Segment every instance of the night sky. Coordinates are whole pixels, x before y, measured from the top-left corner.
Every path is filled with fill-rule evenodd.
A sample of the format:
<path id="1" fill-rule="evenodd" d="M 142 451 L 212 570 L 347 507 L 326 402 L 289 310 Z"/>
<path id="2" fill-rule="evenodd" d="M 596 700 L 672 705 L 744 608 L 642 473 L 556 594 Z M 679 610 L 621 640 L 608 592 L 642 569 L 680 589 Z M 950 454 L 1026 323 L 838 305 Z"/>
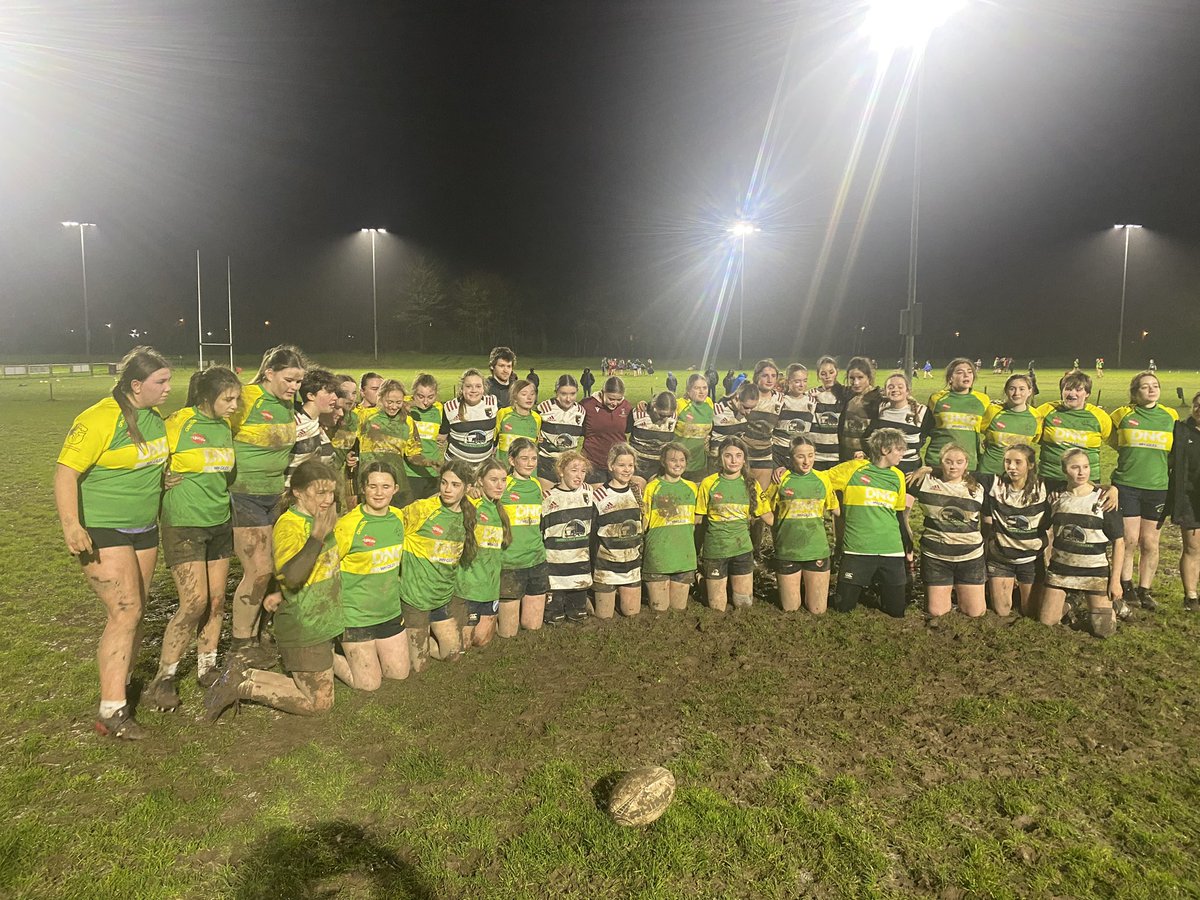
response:
<path id="1" fill-rule="evenodd" d="M 386 227 L 377 258 L 384 349 L 405 347 L 410 337 L 393 319 L 407 268 L 419 253 L 440 259 L 453 277 L 481 271 L 507 277 L 521 296 L 521 315 L 547 334 L 550 353 L 572 353 L 566 334 L 581 321 L 622 351 L 696 362 L 702 354 L 733 245 L 725 230 L 737 214 L 751 215 L 762 229 L 746 245 L 745 356 L 849 352 L 856 344 L 890 365 L 899 354 L 898 315 L 906 300 L 917 106 L 910 96 L 885 165 L 880 162 L 906 59 L 896 58 L 882 84 L 833 237 L 827 240 L 852 146 L 867 105 L 878 60 L 860 30 L 864 6 L 846 2 L 739 2 L 113 3 L 9 3 L 0 6 L 0 352 L 83 351 L 79 239 L 60 220 L 97 222 L 87 236 L 89 297 L 96 358 L 110 355 L 109 321 L 119 352 L 136 326 L 168 352 L 194 351 L 195 250 L 201 250 L 207 316 L 223 316 L 225 256 L 232 257 L 236 333 L 243 353 L 286 339 L 315 350 L 370 350 L 370 244 L 359 227 Z M 1123 244 L 1117 221 L 1146 225 L 1131 236 L 1125 362 L 1195 367 L 1200 318 L 1200 115 L 1200 11 L 1188 0 L 970 0 L 935 33 L 925 56 L 919 113 L 921 153 L 918 290 L 926 316 L 918 356 L 1104 357 L 1115 365 Z M 731 360 L 737 337 L 736 255 L 721 354 Z M 823 278 L 811 283 L 825 245 Z"/>

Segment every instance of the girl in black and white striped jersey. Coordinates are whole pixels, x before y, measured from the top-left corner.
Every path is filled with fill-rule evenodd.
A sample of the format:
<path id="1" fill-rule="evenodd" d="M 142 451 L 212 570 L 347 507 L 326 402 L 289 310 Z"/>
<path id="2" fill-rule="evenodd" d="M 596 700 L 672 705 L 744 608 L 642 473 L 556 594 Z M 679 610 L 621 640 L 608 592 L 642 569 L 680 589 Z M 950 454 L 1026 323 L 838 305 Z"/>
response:
<path id="1" fill-rule="evenodd" d="M 314 459 L 332 466 L 335 452 L 331 439 L 320 424 L 320 416 L 332 414 L 338 403 L 338 382 L 336 376 L 328 370 L 314 368 L 307 370 L 295 399 L 296 438 L 289 463 L 285 471 L 285 486 L 290 484 L 292 474 L 305 460 Z"/>
<path id="2" fill-rule="evenodd" d="M 709 473 L 719 471 L 719 448 L 724 440 L 735 437 L 743 441 L 750 424 L 747 415 L 756 408 L 761 393 L 756 385 L 748 381 L 742 383 L 732 396 L 717 403 L 714 409 L 713 424 L 709 449 Z"/>
<path id="3" fill-rule="evenodd" d="M 640 494 L 631 483 L 636 467 L 636 456 L 630 444 L 618 443 L 609 450 L 607 468 L 610 476 L 607 484 L 593 487 L 594 503 L 597 511 L 596 530 L 598 541 L 593 569 L 593 591 L 596 615 L 602 619 L 611 619 L 619 603 L 620 613 L 627 617 L 637 615 L 641 607 L 641 575 L 643 528 Z"/>
<path id="4" fill-rule="evenodd" d="M 677 400 L 675 394 L 669 391 L 663 391 L 656 396 L 651 404 L 640 403 L 634 407 L 629 443 L 636 457 L 636 474 L 647 482 L 658 475 L 662 449 L 674 440 L 674 432 L 677 421 Z"/>
<path id="5" fill-rule="evenodd" d="M 799 434 L 807 434 L 811 431 L 815 413 L 815 405 L 812 394 L 808 388 L 808 369 L 801 364 L 796 363 L 788 366 L 786 370 L 785 392 L 780 406 L 779 419 L 772 435 L 775 467 L 787 468 L 792 465 L 792 439 Z"/>
<path id="6" fill-rule="evenodd" d="M 816 450 L 814 469 L 826 470 L 838 465 L 841 460 L 839 442 L 840 422 L 845 394 L 845 386 L 838 382 L 838 366 L 834 357 L 824 356 L 818 362 L 818 372 L 819 386 L 812 392 L 813 420 L 810 435 Z"/>
<path id="7" fill-rule="evenodd" d="M 864 442 L 874 430 L 885 427 L 897 429 L 905 436 L 906 446 L 905 453 L 897 467 L 907 476 L 921 468 L 920 451 L 933 428 L 933 419 L 927 407 L 911 397 L 911 382 L 905 374 L 895 373 L 887 378 L 882 388 L 871 392 L 866 399 L 870 420 L 863 435 Z"/>
<path id="8" fill-rule="evenodd" d="M 545 606 L 544 620 L 546 624 L 557 624 L 567 619 L 576 623 L 587 618 L 587 591 L 592 585 L 591 541 L 595 527 L 596 511 L 593 501 L 592 488 L 586 481 L 590 466 L 585 456 L 577 450 L 568 450 L 559 455 L 556 464 L 560 481 L 550 488 L 543 499 L 541 525 L 549 574 L 550 596 Z"/>
<path id="9" fill-rule="evenodd" d="M 1065 490 L 1054 494 L 1050 500 L 1050 550 L 1039 618 L 1044 625 L 1055 625 L 1061 621 L 1067 590 L 1084 592 L 1088 600 L 1090 630 L 1095 637 L 1106 638 L 1115 633 L 1116 623 L 1113 606 L 1122 596 L 1120 577 L 1124 551 L 1124 525 L 1118 511 L 1103 512 L 1104 490 L 1091 482 L 1091 464 L 1086 450 L 1076 447 L 1064 452 L 1061 462 L 1067 485 Z"/>
<path id="10" fill-rule="evenodd" d="M 1036 458 L 1032 446 L 1023 444 L 1006 448 L 1003 459 L 1004 473 L 997 476 L 983 474 L 978 476 L 985 487 L 984 523 L 987 534 L 986 559 L 989 593 L 993 608 L 1000 617 L 1011 614 L 1014 585 L 1019 589 L 1020 613 L 1032 616 L 1032 596 L 1034 584 L 1041 576 L 1041 557 L 1046 545 L 1046 532 L 1049 525 L 1049 506 L 1046 487 L 1036 473 Z"/>
<path id="11" fill-rule="evenodd" d="M 558 481 L 557 460 L 565 452 L 579 449 L 582 443 L 584 426 L 584 410 L 577 402 L 579 385 L 571 374 L 562 374 L 557 380 L 554 397 L 541 403 L 537 408 L 542 420 L 538 443 L 538 460 L 537 477 L 543 489 L 547 490 Z"/>
<path id="12" fill-rule="evenodd" d="M 446 460 L 459 459 L 476 466 L 492 457 L 495 451 L 498 408 L 496 398 L 491 395 L 485 395 L 484 380 L 478 369 L 471 368 L 464 371 L 460 381 L 457 396 L 444 405 L 442 420 L 438 441 L 444 450 Z"/>
<path id="13" fill-rule="evenodd" d="M 919 468 L 910 480 L 910 490 L 915 490 L 916 500 L 924 514 L 924 528 L 921 538 L 921 558 L 922 576 L 926 586 L 927 612 L 930 617 L 942 616 L 951 609 L 951 594 L 956 592 L 959 611 L 970 617 L 982 616 L 986 610 L 986 571 L 982 530 L 983 488 L 967 470 L 969 457 L 960 445 L 947 444 L 941 458 L 942 476 L 937 478 L 930 467 Z"/>
<path id="14" fill-rule="evenodd" d="M 867 398 L 874 389 L 875 371 L 871 361 L 863 357 L 853 357 L 847 366 L 842 408 L 839 420 L 839 431 L 840 457 L 842 461 L 866 457 L 866 446 L 864 442 L 864 433 L 870 421 Z"/>

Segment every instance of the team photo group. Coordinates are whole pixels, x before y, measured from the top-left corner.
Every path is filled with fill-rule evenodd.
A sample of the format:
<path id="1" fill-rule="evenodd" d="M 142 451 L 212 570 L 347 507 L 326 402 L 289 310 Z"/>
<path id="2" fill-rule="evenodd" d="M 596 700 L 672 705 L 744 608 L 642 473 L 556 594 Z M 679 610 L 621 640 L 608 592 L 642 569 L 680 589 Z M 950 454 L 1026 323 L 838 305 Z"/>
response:
<path id="1" fill-rule="evenodd" d="M 326 370 L 291 345 L 269 349 L 248 385 L 231 369 L 213 365 L 192 375 L 183 407 L 163 418 L 173 375 L 166 357 L 138 346 L 123 359 L 113 392 L 77 416 L 58 457 L 53 490 L 66 544 L 107 613 L 98 651 L 100 701 L 95 731 L 123 740 L 145 737 L 127 693 L 141 643 L 143 616 L 160 547 L 179 599 L 166 628 L 157 673 L 136 698 L 138 709 L 177 710 L 181 662 L 194 641 L 205 716 L 211 723 L 244 699 L 302 716 L 332 708 L 335 680 L 367 692 L 527 629 L 682 610 L 697 600 L 719 614 L 771 596 L 785 613 L 850 612 L 861 602 L 899 618 L 915 603 L 914 581 L 924 585 L 919 610 L 933 625 L 946 614 L 1026 616 L 1053 627 L 1065 620 L 1102 639 L 1136 608 L 1153 611 L 1161 530 L 1168 521 L 1182 528 L 1184 608 L 1200 611 L 1200 393 L 1185 418 L 1160 402 L 1161 386 L 1153 370 L 1133 376 L 1126 403 L 1110 414 L 1091 403 L 1092 378 L 1076 368 L 1061 376 L 1055 398 L 1040 403 L 1032 375 L 1010 374 L 996 399 L 976 389 L 977 363 L 957 358 L 945 368 L 945 386 L 919 399 L 906 373 L 877 374 L 869 359 L 821 357 L 814 370 L 765 359 L 720 399 L 715 372 L 665 376 L 665 390 L 632 400 L 618 374 L 561 374 L 544 386 L 535 371 L 518 378 L 514 351 L 500 346 L 451 386 L 422 371 L 411 382 Z M 236 555 L 243 574 L 232 596 L 228 650 L 217 664 L 231 559 Z M 1102 473 L 1100 448 L 1107 443 L 1117 451 L 1114 470 Z"/>

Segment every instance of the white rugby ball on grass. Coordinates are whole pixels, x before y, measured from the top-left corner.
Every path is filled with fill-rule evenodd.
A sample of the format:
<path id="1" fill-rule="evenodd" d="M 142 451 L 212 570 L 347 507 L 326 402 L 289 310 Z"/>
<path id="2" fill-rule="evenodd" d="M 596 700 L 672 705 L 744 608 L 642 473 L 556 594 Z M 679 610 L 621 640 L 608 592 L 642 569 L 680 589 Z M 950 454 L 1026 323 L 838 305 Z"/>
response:
<path id="1" fill-rule="evenodd" d="M 657 766 L 648 766 L 631 770 L 621 777 L 614 787 L 609 804 L 609 813 L 615 823 L 629 827 L 645 826 L 657 820 L 666 810 L 672 801 L 676 787 L 675 779 L 667 769 Z"/>

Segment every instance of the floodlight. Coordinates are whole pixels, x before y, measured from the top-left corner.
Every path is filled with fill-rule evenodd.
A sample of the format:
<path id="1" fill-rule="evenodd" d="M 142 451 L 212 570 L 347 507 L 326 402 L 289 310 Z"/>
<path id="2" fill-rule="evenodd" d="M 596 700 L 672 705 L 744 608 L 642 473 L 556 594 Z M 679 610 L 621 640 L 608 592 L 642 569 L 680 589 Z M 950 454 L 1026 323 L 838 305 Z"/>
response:
<path id="1" fill-rule="evenodd" d="M 923 50 L 933 31 L 965 4 L 965 0 L 870 0 L 862 28 L 869 39 L 873 49 L 881 55 L 888 55 L 900 49 Z"/>

